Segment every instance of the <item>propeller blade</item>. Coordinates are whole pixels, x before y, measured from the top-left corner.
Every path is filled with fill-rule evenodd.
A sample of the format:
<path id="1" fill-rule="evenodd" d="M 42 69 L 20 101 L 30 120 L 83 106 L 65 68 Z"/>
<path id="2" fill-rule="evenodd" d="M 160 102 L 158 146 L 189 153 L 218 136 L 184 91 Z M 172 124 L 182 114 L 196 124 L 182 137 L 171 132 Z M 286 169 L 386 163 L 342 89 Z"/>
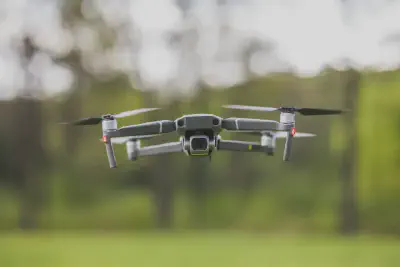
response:
<path id="1" fill-rule="evenodd" d="M 74 122 L 68 123 L 60 123 L 63 124 L 82 125 L 96 125 L 102 122 L 105 116 L 110 117 L 110 119 L 115 118 L 122 118 L 139 114 L 155 110 L 159 110 L 161 108 L 140 108 L 142 109 L 138 109 L 129 111 L 125 111 L 117 114 L 111 115 L 103 115 L 100 117 L 91 117 L 80 119 Z"/>
<path id="2" fill-rule="evenodd" d="M 158 110 L 161 108 L 140 108 L 142 109 L 138 109 L 129 111 L 122 112 L 118 114 L 112 115 L 116 118 L 122 118 L 130 116 L 138 115 L 139 114 L 156 110 Z"/>
<path id="3" fill-rule="evenodd" d="M 274 111 L 278 110 L 278 108 L 268 107 L 252 106 L 240 105 L 225 105 L 221 107 L 232 109 L 248 110 L 259 111 L 265 111 L 267 112 Z"/>
<path id="4" fill-rule="evenodd" d="M 261 111 L 268 112 L 274 111 L 289 112 L 297 112 L 305 116 L 318 115 L 329 115 L 340 114 L 349 111 L 347 110 L 327 109 L 317 108 L 306 108 L 284 107 L 277 108 L 271 107 L 250 106 L 242 105 L 225 105 L 224 108 L 236 109 L 245 110 Z"/>
<path id="5" fill-rule="evenodd" d="M 296 111 L 303 115 L 307 116 L 314 115 L 329 115 L 340 114 L 346 112 L 345 110 L 324 109 L 317 108 L 297 108 Z"/>
<path id="6" fill-rule="evenodd" d="M 91 117 L 87 118 L 81 119 L 71 123 L 73 125 L 95 125 L 101 123 L 102 119 L 103 121 L 102 117 Z"/>

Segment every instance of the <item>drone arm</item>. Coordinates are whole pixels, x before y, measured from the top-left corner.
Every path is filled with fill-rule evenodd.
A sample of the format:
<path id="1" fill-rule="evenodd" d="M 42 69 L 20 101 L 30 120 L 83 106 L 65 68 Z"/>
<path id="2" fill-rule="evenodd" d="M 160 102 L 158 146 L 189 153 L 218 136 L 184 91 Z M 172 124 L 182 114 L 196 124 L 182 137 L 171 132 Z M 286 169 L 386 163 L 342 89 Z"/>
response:
<path id="1" fill-rule="evenodd" d="M 105 142 L 106 151 L 109 163 L 110 168 L 116 168 L 117 166 L 116 159 L 113 146 L 109 137 L 105 136 L 103 138 L 104 144 Z"/>
<path id="2" fill-rule="evenodd" d="M 276 121 L 270 120 L 255 119 L 237 118 L 227 118 L 222 121 L 222 128 L 226 130 L 233 131 L 253 131 L 251 132 L 258 131 L 287 131 L 291 129 L 291 125 L 282 124 Z"/>
<path id="3" fill-rule="evenodd" d="M 183 152 L 183 147 L 181 142 L 169 142 L 171 143 L 167 143 L 156 145 L 148 146 L 140 148 L 138 154 L 140 156 L 147 156 L 164 154 L 171 153 Z"/>
<path id="4" fill-rule="evenodd" d="M 124 137 L 133 136 L 150 135 L 168 133 L 172 132 L 176 130 L 176 126 L 174 121 L 162 120 L 164 121 L 157 121 L 151 122 L 135 125 L 123 127 L 120 128 L 112 131 L 107 131 L 107 136 L 112 137 Z"/>
<path id="5" fill-rule="evenodd" d="M 258 143 L 252 142 L 248 142 L 232 140 L 220 140 L 218 143 L 217 149 L 219 150 L 226 151 L 232 151 L 251 152 L 264 152 L 264 148 Z"/>
<path id="6" fill-rule="evenodd" d="M 286 134 L 286 140 L 284 150 L 283 160 L 285 161 L 289 161 L 290 159 L 292 148 L 293 135 L 289 132 L 287 133 Z"/>

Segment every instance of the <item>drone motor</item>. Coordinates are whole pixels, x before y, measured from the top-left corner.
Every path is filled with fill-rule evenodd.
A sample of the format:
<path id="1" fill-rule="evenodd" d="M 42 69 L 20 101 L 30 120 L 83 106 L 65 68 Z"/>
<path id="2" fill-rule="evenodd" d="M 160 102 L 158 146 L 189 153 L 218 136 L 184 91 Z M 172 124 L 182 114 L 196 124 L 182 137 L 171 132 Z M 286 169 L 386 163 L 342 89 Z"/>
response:
<path id="1" fill-rule="evenodd" d="M 280 117 L 280 122 L 284 124 L 290 124 L 294 125 L 295 123 L 295 113 L 293 113 L 281 112 Z"/>
<path id="2" fill-rule="evenodd" d="M 109 131 L 112 130 L 117 130 L 118 127 L 117 120 L 111 117 L 109 118 L 105 117 L 102 121 L 102 128 L 103 132 Z"/>

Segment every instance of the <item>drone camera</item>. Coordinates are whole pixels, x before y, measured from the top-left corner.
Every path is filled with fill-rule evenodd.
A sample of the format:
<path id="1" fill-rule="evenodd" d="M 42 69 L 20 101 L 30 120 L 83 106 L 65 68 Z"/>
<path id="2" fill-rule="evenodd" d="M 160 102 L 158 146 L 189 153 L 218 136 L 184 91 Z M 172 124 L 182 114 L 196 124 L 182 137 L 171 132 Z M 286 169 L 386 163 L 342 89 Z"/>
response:
<path id="1" fill-rule="evenodd" d="M 191 136 L 189 142 L 190 154 L 192 155 L 196 155 L 200 156 L 203 155 L 207 155 L 209 154 L 210 146 L 209 137 L 204 135 L 200 136 Z"/>

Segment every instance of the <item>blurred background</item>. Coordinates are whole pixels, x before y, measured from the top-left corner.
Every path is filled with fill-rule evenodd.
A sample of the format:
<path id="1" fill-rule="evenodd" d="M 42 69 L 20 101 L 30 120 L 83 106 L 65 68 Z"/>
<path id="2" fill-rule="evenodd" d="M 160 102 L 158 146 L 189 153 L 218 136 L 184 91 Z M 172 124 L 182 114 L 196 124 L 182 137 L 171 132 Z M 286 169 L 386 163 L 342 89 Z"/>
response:
<path id="1" fill-rule="evenodd" d="M 400 119 L 400 1 L 392 0 L 129 0 L 1 0 L 0 5 L 0 196 L 0 266 L 125 266 L 135 264 L 143 266 L 267 266 L 398 266 L 400 262 Z M 85 117 L 146 107 L 160 107 L 164 109 L 118 121 L 120 126 L 162 119 L 173 119 L 189 113 L 211 113 L 216 115 L 279 119 L 279 113 L 244 112 L 222 109 L 225 104 L 269 106 L 293 105 L 299 107 L 346 108 L 354 111 L 343 116 L 297 117 L 297 131 L 316 133 L 317 138 L 295 139 L 292 160 L 287 163 L 282 161 L 284 141 L 279 141 L 275 157 L 249 153 L 215 153 L 211 162 L 188 157 L 183 153 L 141 158 L 136 162 L 128 161 L 124 146 L 115 146 L 118 169 L 109 169 L 104 147 L 100 140 L 101 126 L 74 128 L 57 123 Z M 174 133 L 142 142 L 143 146 L 178 139 Z M 251 136 L 223 133 L 222 138 L 259 141 Z"/>

